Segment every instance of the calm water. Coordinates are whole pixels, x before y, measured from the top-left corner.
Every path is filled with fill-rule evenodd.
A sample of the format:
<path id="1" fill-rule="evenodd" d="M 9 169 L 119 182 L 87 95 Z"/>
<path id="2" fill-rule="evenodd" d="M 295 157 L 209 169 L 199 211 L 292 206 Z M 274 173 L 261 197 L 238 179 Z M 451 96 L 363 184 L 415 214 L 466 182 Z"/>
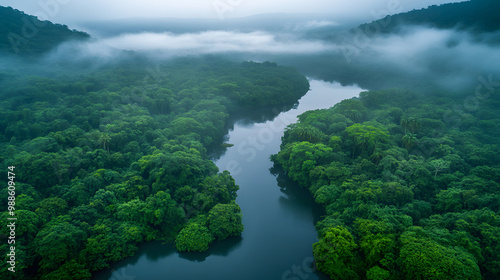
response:
<path id="1" fill-rule="evenodd" d="M 355 87 L 346 87 L 326 82 L 310 80 L 311 90 L 300 100 L 297 108 L 280 114 L 274 120 L 261 123 L 249 124 L 243 121 L 235 123 L 233 130 L 229 133 L 229 143 L 234 144 L 215 162 L 220 170 L 229 170 L 239 186 L 237 202 L 242 210 L 245 229 L 241 237 L 214 243 L 206 253 L 179 253 L 173 245 L 154 242 L 143 245 L 135 256 L 114 264 L 110 269 L 97 273 L 93 279 L 129 280 L 181 279 L 242 279 L 287 279 L 291 280 L 306 279 L 329 279 L 324 275 L 315 271 L 312 265 L 312 244 L 317 241 L 317 237 L 314 224 L 322 215 L 322 210 L 314 204 L 314 200 L 309 193 L 284 176 L 271 175 L 270 169 L 272 165 L 269 156 L 278 152 L 284 128 L 297 120 L 296 116 L 308 110 L 328 108 L 342 100 L 357 96 L 362 89 Z"/>

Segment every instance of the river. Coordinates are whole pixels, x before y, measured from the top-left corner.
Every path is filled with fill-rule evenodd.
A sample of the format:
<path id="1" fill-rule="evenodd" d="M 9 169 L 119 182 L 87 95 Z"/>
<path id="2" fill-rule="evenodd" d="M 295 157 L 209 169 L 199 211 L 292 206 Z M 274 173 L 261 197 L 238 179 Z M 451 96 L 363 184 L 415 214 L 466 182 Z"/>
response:
<path id="1" fill-rule="evenodd" d="M 244 229 L 242 236 L 214 243 L 206 253 L 179 253 L 172 244 L 164 244 L 153 242 L 142 245 L 136 255 L 113 264 L 111 268 L 95 274 L 93 278 L 97 280 L 154 280 L 158 279 L 191 280 L 195 279 L 214 280 L 244 280 L 248 279 L 271 280 L 285 279 L 292 280 L 306 279 L 310 280 L 329 279 L 325 275 L 315 270 L 312 264 L 312 244 L 317 241 L 317 234 L 313 224 L 322 216 L 322 209 L 315 204 L 311 195 L 284 176 L 277 176 L 270 173 L 271 164 L 269 156 L 278 152 L 284 130 L 286 126 L 297 121 L 296 117 L 305 111 L 330 107 L 342 100 L 356 96 L 363 90 L 355 86 L 344 87 L 338 84 L 314 80 L 310 80 L 311 90 L 300 99 L 298 107 L 282 113 L 272 120 L 261 123 L 235 122 L 234 129 L 229 132 L 229 143 L 234 144 L 215 162 L 220 170 L 229 170 L 239 186 L 237 202 L 242 209 Z"/>

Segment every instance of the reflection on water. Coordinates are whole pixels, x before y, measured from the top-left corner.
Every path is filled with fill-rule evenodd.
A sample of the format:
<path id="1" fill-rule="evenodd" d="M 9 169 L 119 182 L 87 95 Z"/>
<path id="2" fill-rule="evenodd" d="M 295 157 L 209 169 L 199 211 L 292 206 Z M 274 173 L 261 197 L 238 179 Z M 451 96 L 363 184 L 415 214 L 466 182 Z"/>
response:
<path id="1" fill-rule="evenodd" d="M 218 256 L 222 256 L 227 257 L 232 251 L 236 249 L 240 246 L 243 239 L 240 235 L 237 237 L 231 237 L 225 240 L 219 241 L 215 241 L 211 246 L 211 250 L 204 252 L 179 252 L 179 257 L 191 261 L 205 261 L 205 259 L 211 255 Z"/>
<path id="2" fill-rule="evenodd" d="M 301 215 L 309 210 L 312 211 L 312 215 L 314 218 L 314 224 L 323 218 L 325 212 L 323 208 L 316 204 L 309 191 L 305 188 L 301 187 L 287 176 L 282 168 L 280 167 L 273 166 L 270 170 L 271 173 L 276 176 L 277 183 L 280 188 L 280 191 L 286 196 L 281 196 L 279 200 L 280 205 L 287 211 L 289 211 L 294 215 Z"/>
<path id="3" fill-rule="evenodd" d="M 255 124 L 271 122 L 275 122 L 276 117 L 283 113 L 293 109 L 297 109 L 299 102 L 292 104 L 283 105 L 279 107 L 267 107 L 257 108 L 250 111 L 248 110 L 240 111 L 235 113 L 228 119 L 226 128 L 228 133 L 235 130 L 235 126 L 236 124 L 240 126 L 247 127 L 251 126 Z M 219 160 L 223 156 L 227 150 L 227 147 L 218 143 L 218 141 L 214 141 L 214 143 L 208 148 L 211 159 L 215 161 Z M 222 139 L 223 143 L 229 141 L 229 134 Z"/>
<path id="4" fill-rule="evenodd" d="M 268 157 L 278 152 L 285 127 L 296 121 L 296 116 L 310 109 L 328 108 L 344 99 L 357 96 L 362 89 L 355 87 L 343 87 L 337 84 L 311 80 L 311 90 L 299 101 L 299 105 L 283 113 L 270 111 L 258 124 L 239 119 L 228 133 L 228 142 L 235 145 L 220 152 L 222 156 L 215 161 L 220 170 L 229 170 L 239 186 L 237 202 L 241 207 L 245 229 L 240 237 L 213 243 L 208 251 L 203 253 L 179 253 L 172 244 L 164 244 L 153 242 L 142 245 L 135 256 L 112 265 L 110 269 L 95 274 L 93 279 L 131 279 L 123 277 L 123 272 L 137 280 L 144 279 L 152 280 L 159 279 L 192 279 L 219 280 L 229 279 L 248 280 L 295 279 L 329 279 L 325 275 L 316 271 L 313 266 L 312 244 L 318 240 L 314 224 L 323 214 L 322 209 L 316 204 L 308 191 L 298 186 L 277 169 L 273 169 L 274 176 L 270 171 L 272 164 Z M 254 120 L 258 117 L 259 113 L 254 116 Z"/>

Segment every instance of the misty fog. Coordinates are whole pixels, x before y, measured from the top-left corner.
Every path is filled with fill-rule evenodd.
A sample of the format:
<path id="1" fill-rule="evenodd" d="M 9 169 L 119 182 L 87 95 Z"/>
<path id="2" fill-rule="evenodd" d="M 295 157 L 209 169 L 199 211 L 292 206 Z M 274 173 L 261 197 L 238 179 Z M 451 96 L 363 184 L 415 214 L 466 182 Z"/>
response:
<path id="1" fill-rule="evenodd" d="M 45 58 L 44 64 L 54 61 L 60 63 L 67 59 L 78 62 L 84 61 L 91 65 L 99 65 L 107 61 L 114 61 L 126 54 L 134 53 L 147 55 L 153 59 L 213 54 L 237 60 L 272 61 L 296 67 L 309 76 L 330 81 L 337 80 L 344 84 L 358 84 L 370 89 L 377 89 L 387 87 L 417 87 L 438 86 L 462 92 L 470 91 L 477 83 L 477 77 L 481 75 L 490 75 L 497 76 L 500 72 L 496 62 L 500 59 L 498 40 L 500 33 L 488 33 L 474 34 L 470 32 L 456 29 L 439 29 L 422 26 L 405 26 L 396 33 L 369 33 L 352 26 L 340 25 L 333 21 L 320 17 L 316 20 L 309 17 L 293 21 L 266 23 L 267 28 L 250 28 L 252 24 L 247 24 L 243 32 L 230 28 L 224 29 L 219 26 L 215 29 L 195 32 L 144 32 L 115 34 L 108 36 L 97 35 L 91 40 L 77 44 L 69 42 L 60 46 Z M 273 26 L 274 31 L 267 27 Z"/>

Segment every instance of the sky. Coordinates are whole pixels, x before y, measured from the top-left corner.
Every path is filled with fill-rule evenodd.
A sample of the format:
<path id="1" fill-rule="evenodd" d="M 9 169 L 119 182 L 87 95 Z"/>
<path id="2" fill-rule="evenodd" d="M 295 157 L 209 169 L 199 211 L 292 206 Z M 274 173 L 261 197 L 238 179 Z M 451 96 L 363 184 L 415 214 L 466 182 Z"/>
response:
<path id="1" fill-rule="evenodd" d="M 389 14 L 393 14 L 414 9 L 424 8 L 430 5 L 436 5 L 453 2 L 461 2 L 461 0 L 333 0 L 187 0 L 179 1 L 157 0 L 43 0 L 3 0 L 0 5 L 10 6 L 43 19 L 73 27 L 85 22 L 132 18 L 158 18 L 167 17 L 190 18 L 216 18 L 220 19 L 249 16 L 257 14 L 274 13 L 326 13 L 342 19 L 358 19 L 362 22 L 375 20 Z"/>

